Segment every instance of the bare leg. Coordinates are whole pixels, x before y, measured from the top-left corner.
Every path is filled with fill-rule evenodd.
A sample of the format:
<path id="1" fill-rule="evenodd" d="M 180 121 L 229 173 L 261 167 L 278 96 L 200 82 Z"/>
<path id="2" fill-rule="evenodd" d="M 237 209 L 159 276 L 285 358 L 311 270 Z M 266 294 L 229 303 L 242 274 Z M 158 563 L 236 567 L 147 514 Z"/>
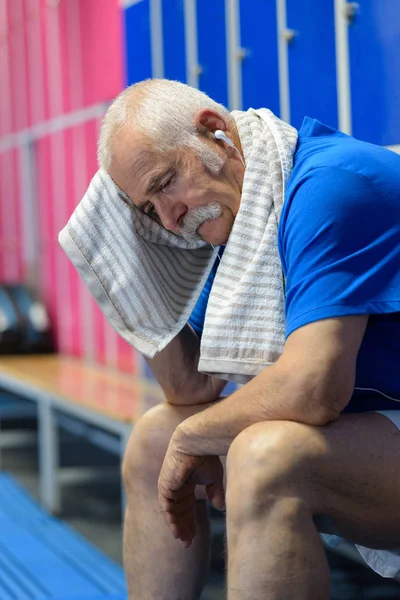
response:
<path id="1" fill-rule="evenodd" d="M 158 477 L 170 438 L 179 423 L 193 414 L 205 409 L 208 405 L 184 407 L 161 404 L 145 414 L 134 429 L 127 448 L 123 469 L 124 479 L 127 495 L 127 506 L 124 535 L 124 560 L 130 600 L 195 600 L 199 598 L 208 575 L 210 555 L 210 524 L 205 500 L 198 500 L 197 505 L 197 535 L 190 549 L 185 549 L 172 536 L 158 507 Z M 199 490 L 198 496 L 203 496 Z"/>
<path id="2" fill-rule="evenodd" d="M 228 518 L 228 550 L 229 600 L 260 600 L 264 598 L 271 600 L 288 600 L 292 598 L 299 600 L 329 600 L 330 574 L 324 548 L 309 512 L 298 500 L 288 497 L 276 499 L 264 510 L 255 514 L 238 528 Z"/>
<path id="3" fill-rule="evenodd" d="M 228 455 L 227 472 L 228 600 L 259 600 L 263 598 L 270 600 L 328 600 L 330 586 L 328 565 L 313 517 L 327 516 L 340 536 L 371 548 L 391 548 L 400 546 L 400 523 L 398 517 L 400 494 L 398 467 L 400 459 L 400 433 L 391 422 L 380 414 L 343 415 L 336 421 L 325 427 L 314 427 L 292 422 L 279 421 L 259 423 L 243 431 L 233 442 Z"/>

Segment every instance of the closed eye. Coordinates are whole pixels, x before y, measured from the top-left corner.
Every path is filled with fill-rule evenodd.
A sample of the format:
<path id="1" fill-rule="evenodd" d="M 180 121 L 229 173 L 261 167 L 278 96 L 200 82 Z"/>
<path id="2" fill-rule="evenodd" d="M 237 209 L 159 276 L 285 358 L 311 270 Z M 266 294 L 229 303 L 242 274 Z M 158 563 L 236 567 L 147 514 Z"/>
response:
<path id="1" fill-rule="evenodd" d="M 151 218 L 158 217 L 158 214 L 153 204 L 149 201 L 142 207 L 142 212 Z"/>
<path id="2" fill-rule="evenodd" d="M 159 187 L 158 192 L 163 192 L 172 184 L 175 179 L 175 173 L 173 173 L 164 181 L 163 181 Z"/>
<path id="3" fill-rule="evenodd" d="M 160 223 L 160 218 L 154 205 L 151 201 L 147 201 L 146 203 L 141 206 L 141 211 L 148 216 Z M 175 180 L 175 172 L 172 172 L 165 180 L 160 183 L 158 187 L 153 193 L 157 194 L 158 193 L 162 193 L 166 191 Z"/>

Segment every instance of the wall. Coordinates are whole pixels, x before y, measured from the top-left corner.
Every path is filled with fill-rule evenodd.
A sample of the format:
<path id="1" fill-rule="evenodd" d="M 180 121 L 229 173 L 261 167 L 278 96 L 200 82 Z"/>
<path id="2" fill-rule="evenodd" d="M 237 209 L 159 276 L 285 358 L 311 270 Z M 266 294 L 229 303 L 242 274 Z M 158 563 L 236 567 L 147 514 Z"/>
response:
<path id="1" fill-rule="evenodd" d="M 57 343 L 60 351 L 132 372 L 138 368 L 135 352 L 117 336 L 104 318 L 59 246 L 56 237 L 83 195 L 91 178 L 97 169 L 96 144 L 100 122 L 108 104 L 124 86 L 121 6 L 114 0 L 0 0 L 0 62 L 1 84 L 0 119 L 0 280 L 7 282 L 22 280 L 28 281 L 40 291 L 56 326 Z"/>
<path id="2" fill-rule="evenodd" d="M 147 77 L 166 77 L 185 81 L 206 91 L 217 100 L 228 104 L 230 108 L 246 109 L 251 106 L 267 106 L 282 118 L 300 128 L 304 116 L 310 116 L 373 143 L 387 145 L 400 144 L 400 108 L 397 100 L 400 89 L 400 63 L 396 58 L 400 52 L 400 3 L 396 0 L 361 0 L 357 3 L 340 0 L 198 0 L 124 0 L 123 4 L 126 38 L 126 76 L 128 84 Z"/>
<path id="3" fill-rule="evenodd" d="M 398 0 L 361 0 L 357 5 L 338 0 L 123 0 L 0 0 L 0 281 L 28 280 L 41 292 L 56 325 L 57 340 L 60 351 L 130 372 L 148 373 L 139 357 L 109 326 L 58 245 L 57 236 L 86 189 L 96 169 L 96 143 L 100 122 L 108 103 L 127 84 L 152 76 L 182 80 L 202 89 L 231 108 L 266 106 L 299 128 L 305 114 L 371 142 L 384 145 L 400 144 L 400 62 L 400 6 Z"/>

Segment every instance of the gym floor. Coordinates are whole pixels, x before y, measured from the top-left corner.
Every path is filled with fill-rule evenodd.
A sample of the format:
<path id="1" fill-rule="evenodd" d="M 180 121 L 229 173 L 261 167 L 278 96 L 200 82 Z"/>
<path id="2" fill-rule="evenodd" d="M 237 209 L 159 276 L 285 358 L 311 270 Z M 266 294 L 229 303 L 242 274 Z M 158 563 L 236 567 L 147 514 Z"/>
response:
<path id="1" fill-rule="evenodd" d="M 89 485 L 64 488 L 63 496 L 63 507 L 61 517 L 84 536 L 117 562 L 122 563 L 120 498 L 118 483 L 102 485 L 93 483 Z M 388 598 L 400 600 L 400 586 L 390 580 L 384 580 L 370 570 L 332 553 L 328 553 L 332 576 L 332 591 L 331 600 L 342 600 L 367 599 L 382 600 Z M 0 457 L 0 469 L 12 473 L 33 496 L 37 497 L 38 485 L 36 451 L 33 447 L 3 450 Z M 224 563 L 223 554 L 224 544 L 223 533 L 224 527 L 220 516 L 213 513 L 213 526 L 215 533 L 213 541 L 212 564 L 209 580 L 201 600 L 221 600 L 225 599 L 224 586 Z M 61 462 L 70 465 L 79 464 L 79 457 L 86 456 L 92 464 L 115 465 L 118 470 L 118 459 L 70 435 L 66 435 L 62 447 Z"/>

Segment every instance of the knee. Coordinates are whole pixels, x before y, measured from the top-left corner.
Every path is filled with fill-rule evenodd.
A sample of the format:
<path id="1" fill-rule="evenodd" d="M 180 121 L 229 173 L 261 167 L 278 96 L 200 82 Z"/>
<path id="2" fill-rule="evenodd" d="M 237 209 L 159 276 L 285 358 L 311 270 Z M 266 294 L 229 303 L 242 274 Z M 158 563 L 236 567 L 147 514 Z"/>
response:
<path id="1" fill-rule="evenodd" d="M 293 422 L 283 421 L 272 421 L 256 424 L 246 429 L 232 442 L 227 459 L 227 491 L 226 498 L 228 511 L 232 515 L 245 512 L 246 515 L 266 510 L 280 497 L 294 496 L 305 501 L 309 494 L 307 473 L 318 453 L 319 442 L 317 428 Z"/>
<path id="2" fill-rule="evenodd" d="M 161 403 L 151 409 L 143 415 L 135 425 L 128 442 L 122 465 L 122 475 L 126 491 L 128 495 L 138 482 L 147 482 L 152 485 L 156 484 L 165 454 L 170 440 L 179 422 L 176 414 L 176 410 L 167 403 Z"/>

